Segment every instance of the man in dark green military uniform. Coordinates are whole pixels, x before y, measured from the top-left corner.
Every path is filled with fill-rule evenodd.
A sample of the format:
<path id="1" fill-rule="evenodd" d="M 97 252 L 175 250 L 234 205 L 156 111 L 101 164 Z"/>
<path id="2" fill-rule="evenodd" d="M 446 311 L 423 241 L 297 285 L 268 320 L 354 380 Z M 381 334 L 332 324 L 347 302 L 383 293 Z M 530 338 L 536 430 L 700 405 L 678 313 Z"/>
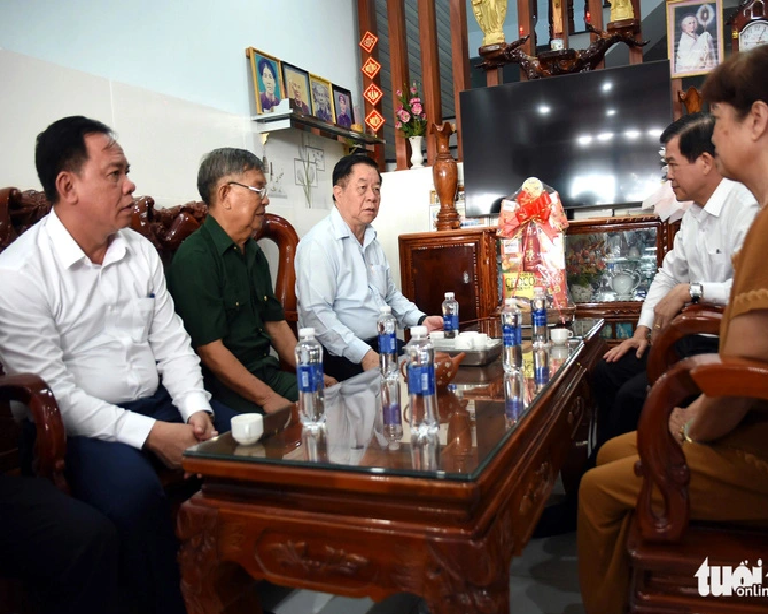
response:
<path id="1" fill-rule="evenodd" d="M 274 295 L 268 263 L 264 254 L 252 236 L 263 225 L 265 208 L 268 203 L 266 181 L 260 159 L 247 150 L 227 148 L 211 151 L 202 161 L 197 180 L 198 191 L 210 210 L 202 226 L 183 242 L 173 260 L 169 276 L 169 286 L 178 312 L 202 361 L 207 389 L 215 399 L 238 412 L 272 412 L 297 399 L 296 375 L 280 370 L 278 359 L 269 354 L 272 345 L 285 363 L 295 366 L 294 352 L 297 340 L 285 319 L 282 307 Z"/>

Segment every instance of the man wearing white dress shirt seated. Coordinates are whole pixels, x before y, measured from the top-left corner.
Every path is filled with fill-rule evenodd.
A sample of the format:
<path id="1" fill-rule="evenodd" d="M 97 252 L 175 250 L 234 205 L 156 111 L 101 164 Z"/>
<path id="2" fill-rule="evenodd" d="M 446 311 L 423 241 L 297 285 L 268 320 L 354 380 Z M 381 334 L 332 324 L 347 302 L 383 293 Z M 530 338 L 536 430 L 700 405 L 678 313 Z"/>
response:
<path id="1" fill-rule="evenodd" d="M 743 185 L 723 178 L 717 168 L 712 137 L 714 121 L 710 114 L 698 113 L 687 115 L 671 124 L 661 136 L 668 168 L 668 177 L 678 201 L 693 201 L 684 215 L 672 249 L 666 256 L 648 291 L 634 335 L 606 353 L 605 360 L 598 364 L 593 377 L 595 394 L 598 405 L 598 446 L 613 437 L 635 430 L 645 399 L 647 382 L 645 371 L 649 345 L 687 303 L 702 300 L 725 305 L 729 296 L 733 273 L 731 258 L 739 249 L 758 209 L 754 196 Z M 692 337 L 682 339 L 677 348 L 680 355 L 685 356 L 718 351 L 717 338 Z"/>
<path id="2" fill-rule="evenodd" d="M 592 389 L 597 405 L 597 441 L 584 471 L 594 467 L 600 447 L 614 437 L 636 430 L 647 392 L 646 364 L 650 345 L 687 303 L 702 300 L 722 304 L 728 301 L 733 276 L 732 257 L 739 249 L 758 209 L 754 195 L 741 184 L 723 178 L 718 169 L 712 139 L 714 120 L 710 114 L 696 113 L 684 116 L 667 127 L 660 139 L 665 148 L 665 158 L 668 168 L 667 177 L 678 201 L 693 201 L 684 215 L 672 249 L 666 256 L 649 289 L 633 337 L 610 349 L 596 365 L 591 377 Z M 558 505 L 545 510 L 534 537 L 575 529 L 577 500 L 575 494 Z M 718 352 L 719 338 L 696 335 L 682 338 L 676 345 L 676 351 L 681 357 Z"/>
<path id="3" fill-rule="evenodd" d="M 344 157 L 335 165 L 332 178 L 335 207 L 331 214 L 315 225 L 299 243 L 295 260 L 299 328 L 312 327 L 325 350 L 324 361 L 325 373 L 341 381 L 367 370 L 379 368 L 377 324 L 381 306 L 389 305 L 401 329 L 424 323 L 430 331 L 442 329 L 442 317 L 425 315 L 395 287 L 386 256 L 371 225 L 379 211 L 381 178 L 376 162 L 364 154 L 356 153 Z"/>
<path id="4" fill-rule="evenodd" d="M 152 243 L 130 229 L 134 185 L 128 177 L 129 163 L 107 125 L 82 117 L 67 117 L 52 124 L 38 136 L 35 156 L 38 174 L 47 198 L 54 204 L 51 212 L 0 254 L 0 362 L 9 374 L 29 372 L 39 375 L 51 388 L 59 406 L 67 434 L 66 475 L 74 496 L 100 511 L 115 524 L 120 541 L 120 581 L 123 594 L 136 611 L 180 614 L 186 611 L 180 590 L 176 540 L 170 507 L 155 470 L 160 461 L 171 467 L 179 467 L 184 449 L 216 435 L 208 392 L 204 390 L 199 360 L 168 293 L 160 259 Z M 220 407 L 222 420 L 232 416 L 226 408 Z"/>

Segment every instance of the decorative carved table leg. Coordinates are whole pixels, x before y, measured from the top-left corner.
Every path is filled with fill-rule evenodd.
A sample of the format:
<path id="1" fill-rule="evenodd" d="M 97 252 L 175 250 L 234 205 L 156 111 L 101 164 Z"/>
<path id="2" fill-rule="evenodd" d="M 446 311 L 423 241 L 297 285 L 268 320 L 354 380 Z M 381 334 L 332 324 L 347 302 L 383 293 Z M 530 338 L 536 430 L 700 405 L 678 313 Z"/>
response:
<path id="1" fill-rule="evenodd" d="M 219 565 L 216 537 L 218 513 L 214 508 L 197 506 L 187 501 L 181 508 L 178 515 L 177 533 L 181 543 L 179 557 L 182 591 L 186 604 L 188 614 L 220 614 L 225 610 L 216 588 L 217 569 Z"/>
<path id="2" fill-rule="evenodd" d="M 400 589 L 422 596 L 433 614 L 507 614 L 510 609 L 509 582 L 510 563 L 516 540 L 513 528 L 514 511 L 510 505 L 499 514 L 488 534 L 483 538 L 469 543 L 435 539 L 427 542 L 424 566 L 409 571 L 407 562 L 403 567 L 398 582 Z"/>

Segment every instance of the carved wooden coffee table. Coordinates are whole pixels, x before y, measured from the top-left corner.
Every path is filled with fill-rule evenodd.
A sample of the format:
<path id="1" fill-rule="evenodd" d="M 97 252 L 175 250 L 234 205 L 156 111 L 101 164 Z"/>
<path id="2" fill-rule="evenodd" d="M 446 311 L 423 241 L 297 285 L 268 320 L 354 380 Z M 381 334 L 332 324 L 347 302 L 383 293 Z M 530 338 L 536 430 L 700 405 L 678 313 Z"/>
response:
<path id="1" fill-rule="evenodd" d="M 433 613 L 509 612 L 509 569 L 511 558 L 522 553 L 560 470 L 573 454 L 573 445 L 592 413 L 586 372 L 605 350 L 599 335 L 600 320 L 584 339 L 553 355 L 549 384 L 528 383 L 534 396 L 526 412 L 515 420 L 506 416 L 501 370 L 497 364 L 484 369 L 465 367 L 459 371 L 460 392 L 440 394 L 441 445 L 413 447 L 407 442 L 391 450 L 381 434 L 381 413 L 376 374 L 364 374 L 326 391 L 327 434 L 314 439 L 295 423 L 256 446 L 237 446 L 229 433 L 190 449 L 184 457 L 185 471 L 203 474 L 203 489 L 183 505 L 179 513 L 180 559 L 183 590 L 189 614 L 214 614 L 238 610 L 228 595 L 245 574 L 281 585 L 378 600 L 403 591 L 423 597 Z"/>

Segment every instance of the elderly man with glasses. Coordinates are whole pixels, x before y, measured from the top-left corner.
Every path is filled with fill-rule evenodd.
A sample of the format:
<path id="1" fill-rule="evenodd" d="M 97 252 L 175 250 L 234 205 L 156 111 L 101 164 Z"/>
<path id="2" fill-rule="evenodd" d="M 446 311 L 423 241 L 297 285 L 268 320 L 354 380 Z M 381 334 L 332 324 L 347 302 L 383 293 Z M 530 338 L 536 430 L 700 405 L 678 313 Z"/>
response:
<path id="1" fill-rule="evenodd" d="M 295 366 L 294 351 L 297 341 L 274 294 L 268 263 L 264 254 L 252 236 L 264 223 L 265 208 L 269 203 L 262 163 L 253 153 L 242 149 L 215 149 L 204 157 L 197 178 L 198 191 L 209 210 L 203 225 L 182 243 L 170 267 L 169 285 L 175 304 L 203 364 L 206 387 L 215 399 L 239 413 L 275 411 L 297 399 L 296 375 L 279 370 L 279 361 L 269 353 L 273 345 L 282 361 Z"/>

